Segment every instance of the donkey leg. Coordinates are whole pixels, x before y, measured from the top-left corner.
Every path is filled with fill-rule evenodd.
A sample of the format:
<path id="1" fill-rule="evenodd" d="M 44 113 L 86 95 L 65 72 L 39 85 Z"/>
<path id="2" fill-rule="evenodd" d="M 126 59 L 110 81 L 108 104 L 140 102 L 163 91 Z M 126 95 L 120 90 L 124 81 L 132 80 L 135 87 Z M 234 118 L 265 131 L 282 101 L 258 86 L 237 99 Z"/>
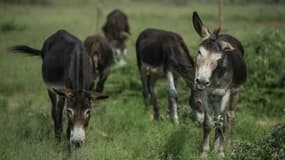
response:
<path id="1" fill-rule="evenodd" d="M 222 126 L 223 120 L 217 120 L 220 121 L 220 124 L 216 125 L 215 132 L 215 136 L 214 149 L 214 153 L 218 153 L 219 158 L 220 157 L 224 157 L 224 127 Z"/>
<path id="2" fill-rule="evenodd" d="M 100 73 L 100 75 L 99 80 L 96 86 L 96 92 L 103 92 L 104 88 L 104 84 L 107 79 L 108 75 L 110 70 L 109 67 L 105 69 Z"/>
<path id="3" fill-rule="evenodd" d="M 236 93 L 232 93 L 230 97 L 229 109 L 227 113 L 227 131 L 228 129 L 227 134 L 227 146 L 231 147 L 232 141 L 233 128 L 235 117 L 235 112 L 236 106 L 239 98 L 239 94 L 237 91 Z"/>
<path id="4" fill-rule="evenodd" d="M 52 109 L 52 113 L 54 118 L 55 128 L 55 134 L 58 139 L 59 140 L 60 140 L 62 131 L 63 130 L 62 125 L 62 114 L 65 103 L 65 98 L 63 97 L 59 97 L 59 99 L 57 105 L 57 106 Z"/>
<path id="5" fill-rule="evenodd" d="M 220 144 L 220 136 L 221 132 L 219 127 L 218 129 L 216 125 L 215 128 L 216 126 L 215 130 L 215 134 L 214 147 L 213 151 L 214 153 L 218 153 L 219 148 Z"/>
<path id="6" fill-rule="evenodd" d="M 65 97 L 59 97 L 59 100 L 57 105 L 58 111 L 57 115 L 58 114 L 57 118 L 58 116 L 59 128 L 60 132 L 62 132 L 62 128 L 63 130 L 62 125 L 62 119 L 63 111 L 65 103 Z"/>
<path id="7" fill-rule="evenodd" d="M 69 119 L 68 122 L 68 123 L 66 131 L 67 145 L 68 143 L 67 147 L 68 151 L 68 156 L 71 156 L 71 143 L 70 138 L 71 134 L 71 130 L 70 126 L 71 128 L 71 123 Z"/>
<path id="8" fill-rule="evenodd" d="M 170 115 L 172 120 L 174 124 L 178 124 L 179 123 L 177 111 L 177 99 L 176 82 L 177 81 L 174 77 L 172 72 L 168 71 L 167 73 L 167 77 L 169 90 L 169 101 Z"/>
<path id="9" fill-rule="evenodd" d="M 145 109 L 148 109 L 148 99 L 149 93 L 148 86 L 148 82 L 147 78 L 148 79 L 144 72 L 142 70 L 140 73 L 140 76 L 142 84 L 142 92 L 144 100 Z"/>
<path id="10" fill-rule="evenodd" d="M 216 123 L 215 122 L 216 128 L 216 138 L 215 142 L 214 151 L 216 151 L 220 157 L 224 157 L 224 149 L 225 151 L 224 143 L 225 139 L 224 132 L 225 119 L 226 117 L 225 115 L 228 108 L 228 106 L 230 98 L 230 91 L 227 91 L 223 97 L 221 99 L 220 104 L 219 104 L 215 107 L 215 111 Z"/>
<path id="11" fill-rule="evenodd" d="M 149 78 L 148 77 L 148 82 L 147 86 L 148 84 L 148 89 L 151 96 L 151 99 L 153 104 L 154 114 L 154 118 L 155 120 L 159 120 L 160 115 L 159 111 L 159 107 L 157 101 L 157 100 L 154 89 L 154 83 L 155 83 L 153 79 Z"/>
<path id="12" fill-rule="evenodd" d="M 214 109 L 215 108 L 214 112 L 215 110 L 214 120 L 215 132 L 214 147 L 213 152 L 215 153 L 219 153 L 219 149 L 221 144 L 222 136 L 224 136 L 222 128 L 222 118 L 220 109 L 220 105 L 215 104 L 215 105 Z"/>
<path id="13" fill-rule="evenodd" d="M 212 128 L 211 124 L 210 115 L 208 115 L 205 111 L 204 116 L 205 114 L 203 125 L 203 138 L 202 149 L 202 153 L 201 157 L 203 158 L 207 158 L 209 150 L 210 150 L 210 143 L 209 145 L 210 137 L 210 133 Z"/>
<path id="14" fill-rule="evenodd" d="M 48 90 L 48 93 L 50 100 L 52 104 L 52 108 L 51 112 L 54 123 L 54 130 L 55 136 L 59 141 L 60 139 L 60 137 L 61 133 L 59 124 L 58 119 L 57 115 L 58 117 L 57 111 L 58 113 L 57 104 L 57 98 L 56 93 L 55 95 L 52 91 Z"/>

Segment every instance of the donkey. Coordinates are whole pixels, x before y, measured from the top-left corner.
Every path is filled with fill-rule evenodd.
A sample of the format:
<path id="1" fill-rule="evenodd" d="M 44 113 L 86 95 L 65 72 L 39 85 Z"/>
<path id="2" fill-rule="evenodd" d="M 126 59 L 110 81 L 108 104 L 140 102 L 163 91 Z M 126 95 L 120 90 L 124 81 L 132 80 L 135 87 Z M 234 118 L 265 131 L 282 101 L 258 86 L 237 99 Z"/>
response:
<path id="1" fill-rule="evenodd" d="M 103 31 L 105 36 L 109 42 L 112 46 L 115 60 L 116 63 L 123 65 L 127 62 L 122 58 L 127 54 L 126 41 L 130 33 L 130 29 L 128 21 L 128 18 L 126 14 L 120 10 L 118 9 L 116 9 L 114 10 L 108 14 L 107 19 L 103 27 L 102 28 Z"/>
<path id="2" fill-rule="evenodd" d="M 95 91 L 100 92 L 102 92 L 104 88 L 104 84 L 109 74 L 111 66 L 114 64 L 114 60 L 111 46 L 105 38 L 99 35 L 92 35 L 94 36 L 90 36 L 85 39 L 84 44 L 90 57 L 92 57 L 95 67 L 94 66 L 95 70 L 94 69 L 97 79 L 94 81 L 97 81 Z"/>
<path id="3" fill-rule="evenodd" d="M 93 69 L 94 62 L 92 58 L 90 58 L 81 41 L 66 31 L 62 30 L 59 30 L 48 38 L 45 41 L 41 50 L 35 49 L 22 45 L 11 47 L 11 50 L 16 51 L 30 55 L 42 57 L 42 76 L 45 84 L 48 90 L 48 94 L 52 105 L 52 116 L 54 123 L 54 130 L 56 138 L 60 141 L 62 129 L 62 114 L 66 98 L 67 100 L 67 114 L 68 120 L 67 137 L 69 144 L 73 144 L 76 146 L 80 146 L 83 142 L 85 138 L 85 130 L 88 125 L 89 120 L 91 116 L 91 100 L 106 98 L 103 94 L 90 90 L 93 86 L 95 76 Z"/>
<path id="4" fill-rule="evenodd" d="M 228 144 L 231 144 L 232 125 L 235 115 L 235 111 L 241 87 L 245 83 L 247 76 L 247 69 L 244 57 L 244 50 L 240 42 L 235 38 L 227 34 L 219 34 L 220 28 L 211 33 L 208 29 L 202 22 L 197 12 L 193 12 L 193 26 L 202 39 L 202 41 L 199 45 L 198 49 L 198 53 L 196 57 L 195 68 L 194 93 L 190 102 L 198 116 L 200 121 L 203 125 L 203 135 L 202 156 L 206 158 L 209 151 L 209 137 L 213 122 L 215 127 L 215 133 L 214 152 L 218 153 L 219 156 L 224 157 L 224 152 L 225 130 L 227 127 L 228 133 Z"/>
<path id="5" fill-rule="evenodd" d="M 190 55 L 188 50 L 181 36 L 173 32 L 156 29 L 147 29 L 141 32 L 136 42 L 136 47 L 137 63 L 140 76 L 142 83 L 144 101 L 146 108 L 149 94 L 153 105 L 154 113 L 154 117 L 157 121 L 160 116 L 157 100 L 154 89 L 154 85 L 156 80 L 163 77 L 166 77 L 168 81 L 168 86 L 169 94 L 168 98 L 169 102 L 170 117 L 174 123 L 178 123 L 177 106 L 177 96 L 176 85 L 179 74 L 185 80 L 190 89 L 193 83 L 194 77 L 194 62 Z"/>

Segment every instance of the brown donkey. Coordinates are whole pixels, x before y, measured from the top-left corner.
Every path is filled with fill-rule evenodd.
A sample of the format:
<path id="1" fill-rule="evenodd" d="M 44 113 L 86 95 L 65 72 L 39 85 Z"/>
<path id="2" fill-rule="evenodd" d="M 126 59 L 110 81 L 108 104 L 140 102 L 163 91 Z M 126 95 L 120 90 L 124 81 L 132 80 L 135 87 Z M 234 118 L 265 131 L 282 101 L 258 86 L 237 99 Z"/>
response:
<path id="1" fill-rule="evenodd" d="M 94 35 L 86 38 L 86 41 L 85 39 L 84 44 L 90 57 L 93 59 L 94 65 L 94 69 L 96 77 L 95 81 L 97 82 L 96 85 L 96 91 L 99 92 L 103 92 L 105 81 L 106 81 L 110 71 L 111 66 L 114 64 L 114 60 L 111 46 L 105 38 L 99 35 Z"/>
<path id="2" fill-rule="evenodd" d="M 123 58 L 127 53 L 126 41 L 128 38 L 127 34 L 128 36 L 130 33 L 130 29 L 127 15 L 122 11 L 118 9 L 116 9 L 114 10 L 108 14 L 106 21 L 102 29 L 106 38 L 111 45 L 113 50 L 115 61 L 117 63 L 123 65 L 126 63 Z"/>
<path id="3" fill-rule="evenodd" d="M 157 79 L 162 77 L 166 77 L 168 81 L 169 103 L 170 114 L 171 118 L 174 123 L 178 123 L 177 106 L 177 97 L 176 84 L 179 74 L 185 80 L 190 90 L 193 84 L 194 74 L 194 62 L 190 55 L 188 50 L 181 36 L 176 33 L 157 29 L 147 29 L 141 32 L 137 40 L 136 45 L 137 63 L 142 83 L 144 102 L 147 107 L 147 102 L 149 94 L 153 105 L 154 113 L 154 117 L 156 120 L 160 118 L 159 108 L 156 97 L 154 89 L 154 84 Z"/>
<path id="4" fill-rule="evenodd" d="M 67 99 L 67 115 L 68 119 L 67 138 L 70 144 L 75 144 L 75 146 L 79 146 L 85 141 L 85 130 L 88 125 L 89 120 L 91 116 L 91 100 L 106 98 L 106 96 L 91 90 L 93 86 L 95 76 L 93 70 L 93 59 L 90 58 L 81 41 L 69 33 L 63 30 L 59 30 L 48 38 L 44 43 L 41 50 L 34 49 L 27 46 L 22 45 L 11 47 L 12 50 L 36 56 L 41 56 L 43 61 L 42 66 L 42 76 L 48 90 L 49 97 L 52 104 L 52 115 L 54 122 L 54 128 L 55 136 L 60 140 L 62 129 L 62 117 L 63 109 Z"/>
<path id="5" fill-rule="evenodd" d="M 204 133 L 203 138 L 202 156 L 206 158 L 209 151 L 209 138 L 211 129 L 214 124 L 215 128 L 215 137 L 214 152 L 218 153 L 219 156 L 224 157 L 225 127 L 228 131 L 228 142 L 231 143 L 232 125 L 234 118 L 234 113 L 238 99 L 239 93 L 242 86 L 245 82 L 247 77 L 247 69 L 244 57 L 244 50 L 240 42 L 232 36 L 225 34 L 219 34 L 219 28 L 212 33 L 211 33 L 205 25 L 204 26 L 196 11 L 193 14 L 193 24 L 196 31 L 200 36 L 203 39 L 198 48 L 198 53 L 196 57 L 194 91 L 190 102 L 193 109 L 196 114 L 198 119 L 203 125 L 203 129 Z"/>

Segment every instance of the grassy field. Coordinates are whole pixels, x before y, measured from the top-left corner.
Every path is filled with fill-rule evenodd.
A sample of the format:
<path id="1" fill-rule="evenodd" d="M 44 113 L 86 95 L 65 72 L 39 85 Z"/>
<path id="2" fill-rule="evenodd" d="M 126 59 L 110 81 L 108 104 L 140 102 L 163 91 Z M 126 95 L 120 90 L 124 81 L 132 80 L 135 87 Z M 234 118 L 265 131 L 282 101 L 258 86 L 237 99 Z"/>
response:
<path id="1" fill-rule="evenodd" d="M 183 36 L 193 57 L 200 39 L 193 29 L 191 17 L 194 10 L 198 11 L 206 24 L 212 29 L 217 26 L 217 6 L 213 4 L 190 4 L 178 6 L 172 4 L 146 3 L 135 1 L 109 1 L 103 4 L 102 16 L 96 21 L 96 5 L 93 1 L 79 2 L 72 0 L 67 5 L 61 1 L 49 6 L 0 4 L 0 74 L 0 159 L 6 160 L 23 159 L 62 159 L 66 157 L 66 144 L 57 144 L 54 138 L 52 118 L 50 114 L 51 108 L 46 89 L 41 78 L 41 59 L 36 57 L 29 57 L 10 54 L 5 48 L 17 44 L 26 44 L 37 48 L 41 48 L 43 41 L 50 35 L 60 29 L 65 29 L 83 40 L 89 35 L 96 33 L 101 33 L 101 30 L 96 31 L 96 23 L 98 22 L 101 29 L 106 16 L 113 8 L 120 8 L 128 14 L 131 31 L 131 35 L 128 43 L 129 53 L 127 57 L 128 65 L 120 68 L 115 66 L 112 70 L 104 91 L 110 96 L 109 100 L 94 104 L 92 117 L 87 132 L 87 138 L 83 147 L 73 152 L 70 159 L 94 159 L 119 160 L 166 159 L 170 160 L 199 159 L 202 131 L 200 127 L 190 119 L 188 100 L 189 91 L 181 79 L 178 87 L 179 101 L 179 118 L 181 123 L 177 126 L 173 126 L 169 119 L 167 112 L 167 86 L 164 80 L 159 81 L 156 86 L 156 91 L 164 120 L 156 122 L 151 119 L 152 109 L 145 111 L 141 94 L 141 85 L 136 67 L 134 42 L 141 31 L 148 27 L 158 28 L 175 31 Z M 242 141 L 252 142 L 260 138 L 276 124 L 285 120 L 285 88 L 284 56 L 284 52 L 285 20 L 285 6 L 279 5 L 273 5 L 252 4 L 250 5 L 225 5 L 225 32 L 230 33 L 239 39 L 245 46 L 249 69 L 249 79 L 242 92 L 238 110 L 234 136 L 234 143 Z M 274 55 L 279 54 L 280 58 L 271 60 L 266 58 L 255 61 L 255 54 L 257 47 L 263 47 L 270 43 L 275 45 L 261 50 Z M 270 65 L 265 65 L 272 61 L 277 64 L 277 70 L 273 70 Z M 260 75 L 266 71 L 270 71 L 269 76 L 265 76 L 264 81 Z M 208 159 L 217 159 L 212 153 Z M 261 67 L 253 70 L 260 63 Z M 66 117 L 64 117 L 64 125 L 66 125 Z M 255 48 L 256 43 L 261 44 Z M 231 155 L 229 150 L 226 155 Z M 275 76 L 275 80 L 269 79 Z"/>

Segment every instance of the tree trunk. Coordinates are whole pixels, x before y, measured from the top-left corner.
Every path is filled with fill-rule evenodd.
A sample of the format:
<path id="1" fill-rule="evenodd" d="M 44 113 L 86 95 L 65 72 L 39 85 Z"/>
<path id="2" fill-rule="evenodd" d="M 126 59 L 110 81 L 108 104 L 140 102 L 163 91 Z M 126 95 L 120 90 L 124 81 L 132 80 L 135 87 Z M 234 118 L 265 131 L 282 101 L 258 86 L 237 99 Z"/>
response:
<path id="1" fill-rule="evenodd" d="M 100 18 L 102 14 L 102 7 L 103 5 L 101 0 L 97 0 L 96 11 L 96 33 L 97 33 L 101 32 L 99 30 Z"/>
<path id="2" fill-rule="evenodd" d="M 224 17 L 224 0 L 219 0 L 219 5 L 218 9 L 219 15 L 219 26 L 222 32 L 223 29 Z"/>

